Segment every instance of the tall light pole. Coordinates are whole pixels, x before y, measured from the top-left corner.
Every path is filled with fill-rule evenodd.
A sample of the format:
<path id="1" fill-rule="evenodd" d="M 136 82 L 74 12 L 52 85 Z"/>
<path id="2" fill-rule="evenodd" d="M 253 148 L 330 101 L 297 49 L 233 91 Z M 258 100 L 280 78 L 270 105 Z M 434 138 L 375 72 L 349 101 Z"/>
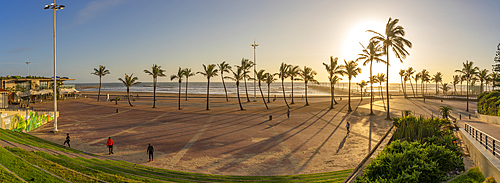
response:
<path id="1" fill-rule="evenodd" d="M 45 5 L 44 9 L 53 9 L 53 16 L 54 18 L 53 23 L 53 38 L 54 50 L 53 48 L 54 54 L 54 72 L 53 87 L 54 91 L 53 95 L 54 101 L 54 130 L 52 131 L 56 132 L 58 131 L 57 126 L 57 91 L 56 87 L 57 85 L 56 66 L 56 11 L 62 9 L 66 6 L 62 5 L 57 5 L 55 1 L 55 0 L 54 1 L 53 3 L 49 5 Z"/>
<path id="2" fill-rule="evenodd" d="M 255 43 L 255 39 L 254 38 L 254 43 L 251 45 L 254 49 L 254 79 L 256 79 L 256 64 L 257 66 L 256 62 L 255 51 L 257 46 L 258 46 L 260 45 Z M 256 102 L 256 80 L 254 80 L 254 102 Z"/>
<path id="3" fill-rule="evenodd" d="M 29 60 L 29 58 L 26 63 L 27 65 L 27 76 L 29 76 L 29 62 L 30 64 Z"/>

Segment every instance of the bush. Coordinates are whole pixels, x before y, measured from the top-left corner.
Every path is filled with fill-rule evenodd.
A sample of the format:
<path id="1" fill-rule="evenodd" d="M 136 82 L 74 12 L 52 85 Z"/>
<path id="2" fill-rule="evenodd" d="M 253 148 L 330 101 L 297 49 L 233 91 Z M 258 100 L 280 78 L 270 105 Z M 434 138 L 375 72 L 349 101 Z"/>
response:
<path id="1" fill-rule="evenodd" d="M 396 140 L 390 144 L 375 158 L 367 165 L 363 176 L 354 182 L 441 182 L 448 179 L 446 173 L 453 170 L 463 170 L 463 161 L 460 155 L 444 146 L 428 143 L 412 142 Z"/>
<path id="2" fill-rule="evenodd" d="M 408 117 L 397 118 L 393 118 L 393 125 L 398 128 L 394 133 L 392 139 L 395 140 L 397 139 L 402 140 L 407 140 L 412 141 L 421 140 L 428 137 L 437 136 L 441 136 L 442 131 L 441 130 L 442 126 L 450 124 L 450 122 L 448 119 L 432 118 L 428 118 L 426 119 L 422 117 L 417 118 L 413 116 L 406 116 Z"/>
<path id="3" fill-rule="evenodd" d="M 463 182 L 472 183 L 481 183 L 486 180 L 485 179 L 478 167 L 474 167 L 468 170 L 467 174 L 461 175 L 449 182 L 452 183 L 465 183 Z M 493 180 L 489 179 L 491 180 L 486 179 L 489 181 L 493 181 L 494 183 L 494 178 Z"/>
<path id="4" fill-rule="evenodd" d="M 478 97 L 477 109 L 478 113 L 487 115 L 498 116 L 500 115 L 498 111 L 500 110 L 500 91 L 495 91 L 491 92 L 484 92 L 480 95 Z"/>

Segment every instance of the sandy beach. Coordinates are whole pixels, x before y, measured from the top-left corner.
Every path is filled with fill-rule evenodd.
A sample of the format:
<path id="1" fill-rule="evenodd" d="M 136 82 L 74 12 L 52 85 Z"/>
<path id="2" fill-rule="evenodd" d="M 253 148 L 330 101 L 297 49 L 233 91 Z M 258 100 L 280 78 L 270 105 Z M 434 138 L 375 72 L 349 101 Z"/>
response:
<path id="1" fill-rule="evenodd" d="M 30 133 L 39 137 L 62 144 L 66 133 L 71 133 L 73 147 L 110 158 L 151 166 L 183 171 L 229 175 L 281 175 L 324 172 L 354 168 L 392 125 L 392 121 L 385 120 L 385 103 L 377 97 L 374 106 L 375 116 L 369 116 L 369 97 L 361 101 L 359 97 L 353 97 L 351 101 L 352 113 L 347 112 L 348 105 L 347 98 L 336 98 L 339 103 L 329 110 L 329 97 L 309 97 L 310 106 L 304 106 L 306 100 L 301 97 L 294 98 L 295 104 L 290 104 L 290 119 L 286 114 L 287 109 L 282 98 L 268 104 L 269 110 L 265 107 L 260 97 L 256 102 L 247 102 L 246 97 L 242 97 L 243 111 L 239 110 L 238 100 L 230 98 L 228 103 L 224 98 L 210 98 L 210 110 L 206 110 L 206 96 L 192 96 L 187 101 L 182 97 L 181 104 L 182 110 L 177 109 L 178 102 L 177 95 L 160 94 L 166 96 L 157 99 L 156 104 L 157 108 L 152 108 L 152 97 L 140 97 L 133 101 L 134 107 L 129 106 L 127 100 L 122 100 L 116 105 L 112 102 L 106 102 L 104 96 L 99 103 L 93 94 L 90 98 L 59 101 L 60 116 L 57 127 L 62 133 L 50 134 L 54 124 L 49 123 Z M 416 115 L 430 113 L 411 105 L 408 99 L 394 97 L 391 101 L 391 115 L 400 116 L 401 110 L 410 108 L 416 110 Z M 109 136 L 115 140 L 115 153 L 110 156 L 104 142 Z M 156 148 L 154 162 L 148 162 L 146 151 L 148 142 Z M 52 103 L 41 103 L 32 105 L 36 109 L 52 110 Z M 345 127 L 346 121 L 351 122 L 351 131 L 348 135 Z M 116 92 L 115 95 L 123 95 L 123 92 Z M 272 114 L 272 120 L 268 119 Z"/>

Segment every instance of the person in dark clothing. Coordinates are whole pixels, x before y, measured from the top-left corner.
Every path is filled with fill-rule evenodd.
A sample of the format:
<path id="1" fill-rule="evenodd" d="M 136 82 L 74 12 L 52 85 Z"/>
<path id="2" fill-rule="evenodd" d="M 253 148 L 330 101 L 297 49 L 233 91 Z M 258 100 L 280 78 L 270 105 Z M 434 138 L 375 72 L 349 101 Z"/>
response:
<path id="1" fill-rule="evenodd" d="M 288 108 L 287 113 L 288 120 L 290 117 L 290 110 Z"/>
<path id="2" fill-rule="evenodd" d="M 154 148 L 149 142 L 149 145 L 147 149 L 147 153 L 149 154 L 149 162 L 154 161 L 153 152 L 154 154 Z"/>
<path id="3" fill-rule="evenodd" d="M 114 154 L 113 151 L 113 144 L 114 144 L 112 139 L 111 138 L 110 136 L 107 141 L 107 145 L 109 149 L 109 154 Z"/>
<path id="4" fill-rule="evenodd" d="M 351 132 L 350 131 L 350 123 L 347 121 L 346 125 L 347 133 Z"/>
<path id="5" fill-rule="evenodd" d="M 67 135 L 66 139 L 63 144 L 63 148 L 67 142 L 68 146 L 69 148 L 70 146 L 70 137 L 68 132 Z"/>

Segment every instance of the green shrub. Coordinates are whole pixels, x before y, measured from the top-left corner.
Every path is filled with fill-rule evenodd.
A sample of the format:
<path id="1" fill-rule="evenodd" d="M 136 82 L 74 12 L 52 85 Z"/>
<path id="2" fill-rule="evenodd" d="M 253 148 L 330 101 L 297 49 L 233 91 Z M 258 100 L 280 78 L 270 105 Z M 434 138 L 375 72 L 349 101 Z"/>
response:
<path id="1" fill-rule="evenodd" d="M 428 118 L 426 119 L 422 117 L 407 116 L 400 118 L 394 118 L 393 123 L 397 128 L 393 135 L 392 139 L 395 140 L 397 139 L 402 140 L 407 140 L 412 141 L 421 140 L 425 138 L 435 136 L 435 135 L 440 136 L 442 132 L 441 131 L 441 127 L 444 125 L 450 124 L 450 121 L 448 119 L 432 118 Z"/>
<path id="2" fill-rule="evenodd" d="M 464 167 L 462 158 L 453 151 L 445 147 L 430 143 L 411 142 L 396 140 L 390 144 L 375 158 L 366 167 L 364 174 L 361 178 L 356 179 L 356 182 L 441 182 L 447 180 L 446 172 L 454 170 L 463 170 Z"/>
<path id="3" fill-rule="evenodd" d="M 477 109 L 478 113 L 488 115 L 499 116 L 500 104 L 500 91 L 494 91 L 490 92 L 484 92 L 480 95 L 478 97 Z"/>
<path id="4" fill-rule="evenodd" d="M 465 174 L 461 175 L 449 182 L 450 183 L 481 183 L 486 180 L 485 179 L 478 167 L 474 167 L 468 170 L 467 174 Z M 494 179 L 493 180 L 494 182 Z"/>

